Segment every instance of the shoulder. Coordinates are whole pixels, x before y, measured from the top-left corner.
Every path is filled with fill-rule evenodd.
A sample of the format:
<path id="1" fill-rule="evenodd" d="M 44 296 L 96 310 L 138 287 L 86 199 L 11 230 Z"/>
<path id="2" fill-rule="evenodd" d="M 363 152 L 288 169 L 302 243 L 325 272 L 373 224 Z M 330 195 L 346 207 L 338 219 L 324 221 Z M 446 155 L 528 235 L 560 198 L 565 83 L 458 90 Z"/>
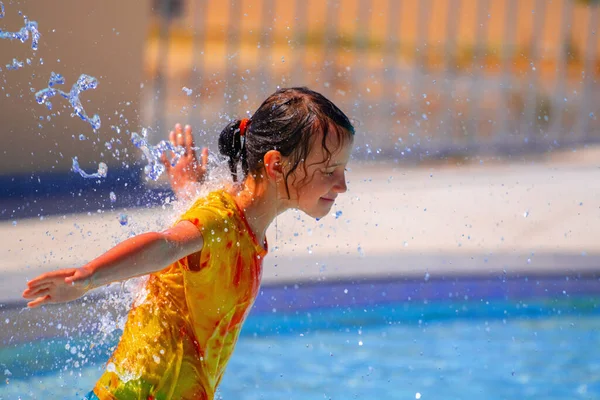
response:
<path id="1" fill-rule="evenodd" d="M 189 221 L 199 229 L 204 232 L 213 230 L 226 231 L 234 228 L 237 212 L 236 207 L 229 195 L 223 190 L 219 190 L 210 193 L 196 200 L 192 206 L 185 212 L 181 216 L 176 222 Z"/>

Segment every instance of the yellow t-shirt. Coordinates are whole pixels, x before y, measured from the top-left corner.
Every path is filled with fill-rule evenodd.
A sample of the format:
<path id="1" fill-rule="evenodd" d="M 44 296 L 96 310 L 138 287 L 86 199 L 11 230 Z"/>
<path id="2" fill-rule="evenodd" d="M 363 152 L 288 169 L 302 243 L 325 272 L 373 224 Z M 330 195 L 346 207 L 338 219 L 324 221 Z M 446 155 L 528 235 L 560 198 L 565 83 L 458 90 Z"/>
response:
<path id="1" fill-rule="evenodd" d="M 262 261 L 268 250 L 259 244 L 233 197 L 223 189 L 198 200 L 179 220 L 189 220 L 201 229 L 204 242 L 202 251 L 183 258 L 161 271 L 150 275 L 145 287 L 146 299 L 132 307 L 120 341 L 93 391 L 101 399 L 195 399 L 213 399 L 216 388 L 222 377 L 244 322 L 258 293 L 262 272 Z"/>

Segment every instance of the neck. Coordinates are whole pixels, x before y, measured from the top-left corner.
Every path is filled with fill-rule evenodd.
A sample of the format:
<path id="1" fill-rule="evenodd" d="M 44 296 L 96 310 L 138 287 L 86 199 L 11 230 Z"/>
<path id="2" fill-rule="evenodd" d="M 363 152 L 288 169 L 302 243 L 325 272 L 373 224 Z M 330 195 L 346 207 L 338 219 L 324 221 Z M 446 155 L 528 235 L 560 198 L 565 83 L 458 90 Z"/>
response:
<path id="1" fill-rule="evenodd" d="M 261 245 L 264 243 L 266 231 L 276 216 L 287 209 L 278 198 L 275 188 L 267 182 L 260 182 L 250 175 L 245 180 L 241 188 L 233 189 L 231 191 L 239 208 L 244 212 L 247 222 Z"/>

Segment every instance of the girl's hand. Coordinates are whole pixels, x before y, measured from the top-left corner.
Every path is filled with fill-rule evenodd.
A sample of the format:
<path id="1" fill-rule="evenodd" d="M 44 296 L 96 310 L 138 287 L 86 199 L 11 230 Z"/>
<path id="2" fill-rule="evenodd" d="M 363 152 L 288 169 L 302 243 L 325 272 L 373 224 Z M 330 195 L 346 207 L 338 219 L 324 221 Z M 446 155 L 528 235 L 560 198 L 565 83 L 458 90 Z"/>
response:
<path id="1" fill-rule="evenodd" d="M 207 172 L 208 154 L 208 148 L 203 148 L 201 155 L 201 164 L 198 163 L 191 127 L 187 124 L 184 130 L 180 124 L 176 124 L 174 130 L 170 132 L 169 138 L 171 143 L 175 146 L 182 146 L 185 150 L 184 156 L 180 157 L 176 165 L 172 166 L 170 161 L 163 152 L 161 159 L 166 169 L 171 186 L 178 198 L 185 198 L 190 196 L 189 192 L 190 186 L 203 181 Z"/>
<path id="2" fill-rule="evenodd" d="M 83 296 L 86 292 L 92 288 L 91 283 L 92 272 L 84 267 L 80 268 L 63 269 L 43 274 L 36 278 L 28 282 L 28 288 L 23 292 L 22 296 L 27 299 L 35 299 L 27 304 L 30 309 L 45 304 L 49 304 L 67 302 L 75 300 Z"/>

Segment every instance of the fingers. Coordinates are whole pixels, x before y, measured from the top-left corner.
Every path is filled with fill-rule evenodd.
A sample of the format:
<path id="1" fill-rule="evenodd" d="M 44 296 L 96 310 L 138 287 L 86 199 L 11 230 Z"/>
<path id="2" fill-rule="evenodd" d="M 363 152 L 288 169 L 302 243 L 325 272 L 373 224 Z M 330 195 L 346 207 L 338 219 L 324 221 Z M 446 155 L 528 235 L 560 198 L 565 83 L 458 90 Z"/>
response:
<path id="1" fill-rule="evenodd" d="M 39 306 L 50 302 L 52 300 L 51 299 L 50 295 L 46 295 L 42 297 L 39 297 L 33 301 L 30 302 L 26 305 L 30 308 L 34 308 Z"/>
<path id="2" fill-rule="evenodd" d="M 24 298 L 28 299 L 35 298 L 41 295 L 45 295 L 48 294 L 50 286 L 44 286 L 34 289 L 27 289 L 23 291 L 22 296 Z"/>
<path id="3" fill-rule="evenodd" d="M 202 167 L 206 167 L 208 163 L 208 160 L 209 152 L 207 147 L 204 147 L 202 151 L 201 158 L 201 165 Z"/>
<path id="4" fill-rule="evenodd" d="M 165 167 L 168 172 L 172 166 L 165 153 L 166 152 L 163 152 L 160 157 L 160 159 L 162 163 Z"/>
<path id="5" fill-rule="evenodd" d="M 29 289 L 34 289 L 44 285 L 48 285 L 56 280 L 62 280 L 65 276 L 72 275 L 75 271 L 75 269 L 63 269 L 45 273 L 29 281 L 27 285 Z"/>
<path id="6" fill-rule="evenodd" d="M 47 285 L 51 278 L 49 278 L 48 273 L 45 273 L 27 282 L 27 285 L 29 289 L 33 289 L 38 288 L 38 287 L 43 285 Z"/>
<path id="7" fill-rule="evenodd" d="M 175 125 L 175 132 L 176 146 L 184 147 L 185 143 L 185 139 L 183 133 L 183 129 L 181 125 L 179 123 Z"/>
<path id="8" fill-rule="evenodd" d="M 169 139 L 172 145 L 174 146 L 178 145 L 176 143 L 176 134 L 174 130 L 172 130 L 169 135 Z"/>
<path id="9" fill-rule="evenodd" d="M 190 125 L 185 125 L 184 135 L 185 149 L 185 153 L 189 155 L 193 155 L 194 153 L 194 141 L 192 133 L 192 129 Z"/>

